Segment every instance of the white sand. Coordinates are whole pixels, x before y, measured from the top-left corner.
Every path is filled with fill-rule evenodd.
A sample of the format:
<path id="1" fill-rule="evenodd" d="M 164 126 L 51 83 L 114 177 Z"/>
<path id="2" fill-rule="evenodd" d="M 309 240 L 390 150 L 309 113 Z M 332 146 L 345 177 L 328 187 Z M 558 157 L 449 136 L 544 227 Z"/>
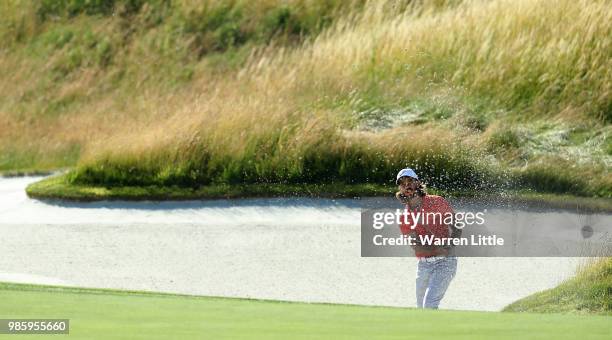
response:
<path id="1" fill-rule="evenodd" d="M 259 200 L 171 203 L 102 203 L 61 206 L 48 204 L 28 199 L 23 192 L 25 185 L 36 178 L 0 179 L 0 281 L 59 284 L 81 286 L 158 291 L 201 295 L 243 297 L 301 301 L 398 306 L 412 306 L 414 302 L 416 260 L 412 258 L 360 258 L 360 209 L 354 206 L 327 201 L 307 200 Z M 460 258 L 458 272 L 440 308 L 475 310 L 498 310 L 517 299 L 538 291 L 552 287 L 572 275 L 581 258 Z"/>

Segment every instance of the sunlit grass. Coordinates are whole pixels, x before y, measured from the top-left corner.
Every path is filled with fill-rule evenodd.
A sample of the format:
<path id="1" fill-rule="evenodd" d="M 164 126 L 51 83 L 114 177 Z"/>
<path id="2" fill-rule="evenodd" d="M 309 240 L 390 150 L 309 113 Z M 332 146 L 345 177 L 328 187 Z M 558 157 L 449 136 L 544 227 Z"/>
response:
<path id="1" fill-rule="evenodd" d="M 79 165 L 70 178 L 76 183 L 119 185 L 173 185 L 190 186 L 214 183 L 386 182 L 398 168 L 409 165 L 418 168 L 432 185 L 442 188 L 488 185 L 498 187 L 511 181 L 506 171 L 531 174 L 525 164 L 533 163 L 513 125 L 542 119 L 563 125 L 580 120 L 598 128 L 610 121 L 610 24 L 612 13 L 604 1 L 532 1 L 452 2 L 438 6 L 411 7 L 399 2 L 370 2 L 351 10 L 338 3 L 326 10 L 316 1 L 306 7 L 295 1 L 279 7 L 278 2 L 261 2 L 249 21 L 231 11 L 245 10 L 246 3 L 238 1 L 226 8 L 215 2 L 201 6 L 192 1 L 181 1 L 153 24 L 143 11 L 132 19 L 136 24 L 127 27 L 125 19 L 82 15 L 27 25 L 22 42 L 16 41 L 1 57 L 0 150 L 29 143 L 35 155 L 50 154 L 50 145 L 79 144 Z M 579 195 L 610 195 L 609 188 L 600 186 L 607 172 L 597 157 L 599 149 L 583 148 L 595 171 L 586 164 L 577 170 L 586 183 Z M 212 20 L 214 14 L 252 36 L 221 47 L 213 38 L 220 27 L 192 26 L 191 16 Z M 572 192 L 564 172 L 549 172 L 552 180 L 541 181 L 533 174 L 518 182 L 544 191 Z M 302 34 L 293 34 L 291 26 L 282 26 L 276 39 L 260 38 L 271 19 L 288 11 L 303 26 Z M 313 19 L 322 12 L 329 14 L 325 26 Z M 75 157 L 57 160 L 59 166 L 75 164 Z M 381 122 L 382 130 L 368 131 L 373 122 Z M 18 168 L 23 164 L 13 160 L 5 168 Z"/>
<path id="2" fill-rule="evenodd" d="M 575 315 L 434 310 L 325 304 L 297 303 L 257 300 L 190 296 L 104 289 L 93 289 L 0 283 L 0 318 L 70 318 L 70 337 L 80 339 L 141 339 L 198 338 L 204 337 L 257 339 L 264 338 L 320 339 L 385 338 L 425 337 L 463 339 L 486 338 L 508 339 L 525 338 L 539 338 L 572 339 L 580 337 L 608 339 L 612 326 L 609 317 Z"/>
<path id="3" fill-rule="evenodd" d="M 506 307 L 504 311 L 521 312 L 543 312 L 556 313 L 560 312 L 585 314 L 586 313 L 594 313 L 606 315 L 612 315 L 612 258 L 602 258 L 593 260 L 579 269 L 577 275 L 554 288 L 528 296 Z"/>

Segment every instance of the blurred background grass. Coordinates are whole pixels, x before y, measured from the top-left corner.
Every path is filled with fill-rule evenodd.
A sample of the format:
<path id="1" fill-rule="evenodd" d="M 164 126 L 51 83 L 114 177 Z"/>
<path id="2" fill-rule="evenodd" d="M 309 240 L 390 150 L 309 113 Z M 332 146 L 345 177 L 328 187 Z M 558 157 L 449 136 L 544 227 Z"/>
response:
<path id="1" fill-rule="evenodd" d="M 612 12 L 609 1 L 347 1 L 297 0 L 285 1 L 105 0 L 27 1 L 7 0 L 0 4 L 4 19 L 0 26 L 0 171 L 75 167 L 68 177 L 74 183 L 112 186 L 135 185 L 176 185 L 192 187 L 209 184 L 268 183 L 390 183 L 398 168 L 411 165 L 436 189 L 531 188 L 538 191 L 593 196 L 612 197 L 611 87 L 612 53 Z"/>

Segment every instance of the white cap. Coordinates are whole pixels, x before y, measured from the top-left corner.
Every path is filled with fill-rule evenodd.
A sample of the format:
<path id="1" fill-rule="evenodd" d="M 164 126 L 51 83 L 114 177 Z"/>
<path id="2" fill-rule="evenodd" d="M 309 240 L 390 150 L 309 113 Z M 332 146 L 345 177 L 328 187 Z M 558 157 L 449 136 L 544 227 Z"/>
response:
<path id="1" fill-rule="evenodd" d="M 402 177 L 410 177 L 415 179 L 418 180 L 418 177 L 414 170 L 413 170 L 409 168 L 406 168 L 399 171 L 396 178 L 396 184 L 399 184 L 399 179 Z"/>

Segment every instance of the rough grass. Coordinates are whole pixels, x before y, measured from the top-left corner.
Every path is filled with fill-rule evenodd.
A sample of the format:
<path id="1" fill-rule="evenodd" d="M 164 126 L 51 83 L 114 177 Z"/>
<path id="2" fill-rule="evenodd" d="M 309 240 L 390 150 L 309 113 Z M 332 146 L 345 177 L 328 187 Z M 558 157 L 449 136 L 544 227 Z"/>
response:
<path id="1" fill-rule="evenodd" d="M 57 176 L 29 185 L 26 191 L 29 196 L 39 199 L 59 199 L 77 201 L 115 200 L 182 200 L 255 197 L 282 197 L 303 196 L 314 197 L 351 198 L 365 196 L 373 196 L 392 195 L 393 188 L 385 185 L 367 184 L 359 184 L 353 185 L 344 183 L 324 184 L 248 184 L 236 185 L 220 184 L 197 187 L 163 186 L 154 185 L 146 186 L 130 186 L 110 187 L 86 185 L 76 185 L 68 183 L 65 177 Z"/>
<path id="2" fill-rule="evenodd" d="M 354 198 L 380 196 L 390 197 L 396 191 L 396 187 L 392 185 L 376 184 L 323 183 L 281 184 L 240 184 L 236 185 L 222 184 L 216 184 L 196 187 L 164 186 L 153 185 L 147 186 L 110 186 L 70 183 L 66 175 L 58 175 L 28 185 L 26 192 L 29 197 L 39 199 L 78 201 L 120 200 L 180 200 L 258 197 L 306 197 L 329 198 Z M 451 198 L 474 198 L 483 201 L 491 200 L 499 204 L 503 202 L 542 207 L 566 209 L 578 209 L 585 212 L 612 212 L 612 201 L 605 198 L 593 198 L 554 194 L 543 194 L 530 191 L 505 191 L 502 196 L 497 192 L 493 192 L 477 190 L 441 190 L 429 188 L 427 192 Z"/>
<path id="3" fill-rule="evenodd" d="M 410 308 L 394 308 L 322 304 L 294 303 L 240 299 L 188 296 L 128 291 L 42 286 L 0 283 L 0 318 L 70 318 L 70 337 L 80 339 L 112 339 L 116 338 L 145 339 L 189 338 L 208 337 L 216 338 L 283 339 L 319 338 L 342 339 L 365 337 L 375 339 L 407 338 L 421 338 L 425 337 L 463 339 L 494 338 L 505 339 L 539 339 L 543 338 L 574 339 L 578 337 L 587 337 L 591 339 L 607 339 L 612 329 L 611 317 L 551 314 L 507 313 L 418 310 Z"/>
<path id="4" fill-rule="evenodd" d="M 7 1 L 0 5 L 7 18 L 0 28 L 3 47 L 0 57 L 0 145 L 3 156 L 17 149 L 17 154 L 0 160 L 3 169 L 78 165 L 71 177 L 74 184 L 198 186 L 205 184 L 335 182 L 369 183 L 387 181 L 401 166 L 417 167 L 432 185 L 441 189 L 480 188 L 485 182 L 494 187 L 518 185 L 544 191 L 610 197 L 609 142 L 611 67 L 609 55 L 612 12 L 604 1 L 467 1 L 420 5 L 407 2 L 304 2 L 128 1 L 106 2 L 55 2 Z M 586 123 L 587 129 L 602 131 L 595 146 L 577 137 L 555 146 L 544 156 L 530 152 L 532 140 L 516 124 L 551 121 L 549 129 Z M 558 151 L 576 147 L 587 161 L 571 173 L 547 167 L 556 164 Z M 507 169 L 522 175 L 511 184 Z"/>
<path id="5" fill-rule="evenodd" d="M 559 312 L 579 314 L 593 314 L 612 315 L 612 258 L 603 258 L 592 262 L 580 269 L 576 276 L 566 281 L 555 288 L 540 292 L 522 299 L 506 307 L 503 311 L 521 312 L 559 313 Z"/>

